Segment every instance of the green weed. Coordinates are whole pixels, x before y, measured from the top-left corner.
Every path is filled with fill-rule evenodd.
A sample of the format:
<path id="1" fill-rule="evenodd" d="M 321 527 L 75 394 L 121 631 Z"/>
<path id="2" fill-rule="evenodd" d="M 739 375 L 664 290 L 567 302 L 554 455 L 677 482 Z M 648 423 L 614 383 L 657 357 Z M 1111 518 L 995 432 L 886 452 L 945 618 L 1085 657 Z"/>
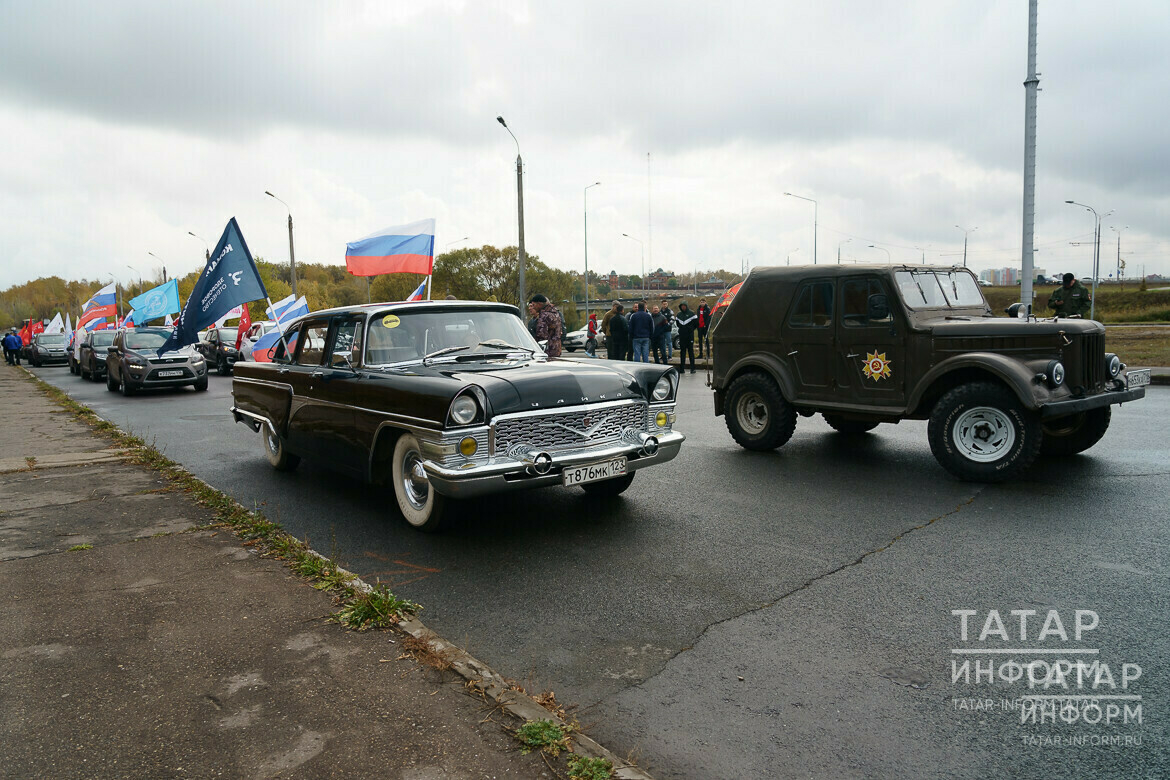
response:
<path id="1" fill-rule="evenodd" d="M 568 757 L 568 763 L 569 777 L 573 780 L 611 780 L 613 766 L 610 760 L 602 758 L 588 758 L 574 754 Z"/>
<path id="2" fill-rule="evenodd" d="M 341 610 L 333 615 L 331 619 L 350 629 L 361 631 L 371 628 L 389 628 L 407 616 L 414 614 L 421 610 L 421 606 L 413 602 L 395 597 L 385 586 L 378 584 L 367 593 L 355 594 L 351 600 L 343 606 Z"/>
<path id="3" fill-rule="evenodd" d="M 546 720 L 528 721 L 514 732 L 516 737 L 522 744 L 521 752 L 526 754 L 536 750 L 541 750 L 555 757 L 561 752 L 570 750 L 569 741 L 569 727 L 560 726 L 552 721 Z"/>
<path id="4" fill-rule="evenodd" d="M 80 551 L 92 549 L 94 545 L 86 543 L 82 543 L 68 548 L 68 551 Z"/>

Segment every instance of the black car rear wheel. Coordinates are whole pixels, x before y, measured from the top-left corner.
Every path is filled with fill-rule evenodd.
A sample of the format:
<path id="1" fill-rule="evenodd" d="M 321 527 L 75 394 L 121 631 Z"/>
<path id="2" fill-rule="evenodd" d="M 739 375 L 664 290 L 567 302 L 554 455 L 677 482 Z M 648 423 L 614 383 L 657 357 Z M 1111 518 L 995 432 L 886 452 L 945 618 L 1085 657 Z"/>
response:
<path id="1" fill-rule="evenodd" d="M 435 491 L 422 465 L 421 451 L 417 439 L 411 434 L 403 432 L 399 437 L 395 445 L 392 464 L 392 481 L 397 502 L 402 515 L 411 526 L 423 532 L 435 532 L 444 528 L 446 517 L 446 498 Z"/>
<path id="2" fill-rule="evenodd" d="M 749 450 L 762 451 L 774 450 L 787 442 L 793 435 L 796 423 L 796 410 L 785 400 L 774 380 L 763 374 L 754 372 L 739 376 L 731 384 L 728 390 L 725 415 L 727 427 L 733 438 L 739 445 Z"/>
<path id="3" fill-rule="evenodd" d="M 300 457 L 288 451 L 284 441 L 269 423 L 261 427 L 261 436 L 266 458 L 274 469 L 280 471 L 291 471 L 297 468 L 300 462 Z"/>
<path id="4" fill-rule="evenodd" d="M 1099 442 L 1108 429 L 1111 418 L 1111 410 L 1109 406 L 1104 406 L 1071 416 L 1045 422 L 1042 427 L 1043 435 L 1041 454 L 1051 456 L 1071 456 L 1087 450 Z"/>

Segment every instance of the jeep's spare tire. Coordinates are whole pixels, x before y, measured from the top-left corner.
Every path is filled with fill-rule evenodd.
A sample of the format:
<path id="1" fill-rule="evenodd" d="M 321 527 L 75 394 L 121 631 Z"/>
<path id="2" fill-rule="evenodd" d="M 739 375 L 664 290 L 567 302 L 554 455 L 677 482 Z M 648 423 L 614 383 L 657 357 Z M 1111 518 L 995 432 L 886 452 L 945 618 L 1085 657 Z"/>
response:
<path id="1" fill-rule="evenodd" d="M 757 451 L 769 451 L 781 446 L 792 437 L 796 423 L 796 411 L 784 398 L 775 382 L 770 376 L 754 372 L 739 376 L 731 384 L 728 390 L 725 411 L 726 424 L 734 440 L 744 448 Z"/>
<path id="2" fill-rule="evenodd" d="M 1042 440 L 1042 432 L 1038 415 L 1024 408 L 1012 392 L 1005 387 L 991 382 L 977 382 L 957 386 L 942 396 L 933 409 L 928 426 L 928 436 L 932 452 L 943 467 L 962 480 L 981 482 L 1001 482 L 1015 477 L 1032 464 L 1039 452 Z"/>
<path id="3" fill-rule="evenodd" d="M 1043 438 L 1040 454 L 1051 456 L 1071 456 L 1091 448 L 1103 437 L 1109 426 L 1111 418 L 1111 410 L 1109 406 L 1103 406 L 1070 416 L 1048 421 L 1042 424 Z"/>

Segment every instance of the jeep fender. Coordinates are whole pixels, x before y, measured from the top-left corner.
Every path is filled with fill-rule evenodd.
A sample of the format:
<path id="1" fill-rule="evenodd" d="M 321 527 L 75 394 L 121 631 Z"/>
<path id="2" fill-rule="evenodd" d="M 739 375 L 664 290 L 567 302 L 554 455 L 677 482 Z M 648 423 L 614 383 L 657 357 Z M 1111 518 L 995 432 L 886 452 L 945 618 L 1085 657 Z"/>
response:
<path id="1" fill-rule="evenodd" d="M 724 381 L 721 387 L 716 389 L 716 416 L 723 414 L 723 396 L 732 380 L 739 375 L 748 371 L 755 370 L 760 371 L 772 377 L 777 383 L 785 400 L 791 402 L 795 396 L 795 386 L 790 371 L 786 365 L 768 353 L 753 353 L 745 356 L 735 363 L 731 367 L 724 375 Z"/>
<path id="2" fill-rule="evenodd" d="M 1020 361 L 995 353 L 972 352 L 950 358 L 932 368 L 918 383 L 908 399 L 906 410 L 912 412 L 917 410 L 924 397 L 937 382 L 948 374 L 969 369 L 976 369 L 990 374 L 1001 381 L 1013 392 L 1024 407 L 1030 410 L 1038 410 L 1040 406 L 1033 391 L 1034 371 Z"/>

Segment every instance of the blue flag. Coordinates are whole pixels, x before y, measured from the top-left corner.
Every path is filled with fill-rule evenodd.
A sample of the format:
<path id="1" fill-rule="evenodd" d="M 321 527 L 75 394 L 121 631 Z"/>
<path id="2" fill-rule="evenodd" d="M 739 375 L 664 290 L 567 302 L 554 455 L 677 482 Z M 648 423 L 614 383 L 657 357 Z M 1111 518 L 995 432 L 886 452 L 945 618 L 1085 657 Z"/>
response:
<path id="1" fill-rule="evenodd" d="M 162 318 L 169 314 L 178 313 L 180 309 L 177 280 L 173 279 L 162 285 L 148 290 L 128 301 L 135 313 L 135 322 L 144 323 L 150 320 Z"/>
<path id="2" fill-rule="evenodd" d="M 180 314 L 171 337 L 158 350 L 158 355 L 198 342 L 198 331 L 214 323 L 236 305 L 267 298 L 266 290 L 234 217 L 229 222 Z"/>

